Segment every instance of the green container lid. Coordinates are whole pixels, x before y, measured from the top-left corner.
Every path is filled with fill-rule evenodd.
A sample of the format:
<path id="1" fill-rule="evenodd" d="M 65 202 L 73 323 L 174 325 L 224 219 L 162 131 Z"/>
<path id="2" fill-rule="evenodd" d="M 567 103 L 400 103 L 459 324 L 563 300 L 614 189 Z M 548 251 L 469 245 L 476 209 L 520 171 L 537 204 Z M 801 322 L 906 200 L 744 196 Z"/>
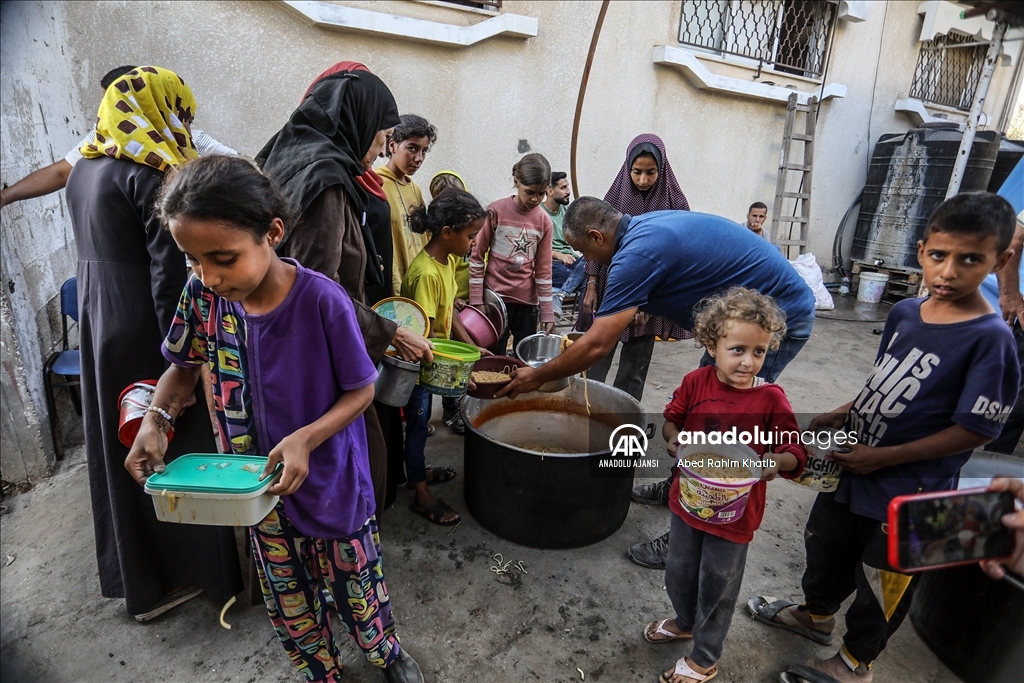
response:
<path id="1" fill-rule="evenodd" d="M 437 351 L 447 355 L 456 357 L 461 361 L 474 363 L 481 358 L 481 353 L 477 347 L 464 343 L 452 340 L 442 339 L 430 339 L 431 342 Z"/>
<path id="2" fill-rule="evenodd" d="M 268 458 L 263 456 L 248 456 L 229 454 L 185 454 L 166 464 L 165 472 L 152 474 L 146 481 L 146 488 L 152 490 L 220 494 L 225 496 L 251 494 L 266 488 L 273 482 L 274 476 L 260 481 L 260 477 L 266 465 Z"/>

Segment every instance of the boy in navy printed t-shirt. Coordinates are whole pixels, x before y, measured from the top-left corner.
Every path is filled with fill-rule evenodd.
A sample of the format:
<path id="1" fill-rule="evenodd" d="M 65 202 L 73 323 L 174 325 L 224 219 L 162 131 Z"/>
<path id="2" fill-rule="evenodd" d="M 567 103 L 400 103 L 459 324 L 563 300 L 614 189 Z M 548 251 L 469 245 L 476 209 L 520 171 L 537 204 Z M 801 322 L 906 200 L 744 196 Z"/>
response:
<path id="1" fill-rule="evenodd" d="M 857 442 L 848 453 L 834 452 L 844 471 L 836 493 L 818 493 L 805 532 L 806 568 L 802 581 L 804 604 L 754 597 L 747 604 L 754 618 L 797 633 L 823 644 L 831 644 L 836 612 L 850 594 L 857 593 L 846 614 L 847 631 L 840 651 L 829 660 L 814 660 L 810 666 L 840 682 L 872 680 L 871 666 L 908 611 L 914 582 L 911 576 L 895 572 L 887 563 L 886 517 L 889 501 L 899 495 L 955 489 L 970 452 L 997 437 L 1013 406 L 1020 377 L 1012 334 L 978 290 L 987 274 L 1005 265 L 1016 221 L 1011 205 L 996 194 L 964 193 L 942 203 L 931 217 L 917 252 L 929 298 L 902 300 L 892 308 L 884 328 L 873 372 L 853 401 L 812 421 L 811 428 L 831 427 L 857 433 Z M 784 680 L 803 683 L 815 675 L 800 665 L 783 674 Z"/>

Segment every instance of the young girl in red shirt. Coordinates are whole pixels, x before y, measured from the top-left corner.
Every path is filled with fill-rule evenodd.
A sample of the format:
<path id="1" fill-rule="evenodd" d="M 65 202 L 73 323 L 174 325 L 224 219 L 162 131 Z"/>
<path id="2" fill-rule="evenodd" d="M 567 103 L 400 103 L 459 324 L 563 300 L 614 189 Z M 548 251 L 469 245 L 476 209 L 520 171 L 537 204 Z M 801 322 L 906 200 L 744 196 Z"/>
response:
<path id="1" fill-rule="evenodd" d="M 717 665 L 731 621 L 743 575 L 747 548 L 764 515 L 766 483 L 780 473 L 787 478 L 795 478 L 806 464 L 806 454 L 800 442 L 765 445 L 764 433 L 799 432 L 796 418 L 782 388 L 756 377 L 769 350 L 777 348 L 785 331 L 785 315 L 772 298 L 750 289 L 734 287 L 723 294 L 704 299 L 695 312 L 694 335 L 716 362 L 686 375 L 666 408 L 663 432 L 670 454 L 677 458 L 680 432 L 730 432 L 734 426 L 739 433 L 759 434 L 749 445 L 757 455 L 774 462 L 762 470 L 761 479 L 751 488 L 745 511 L 728 524 L 699 518 L 686 510 L 681 502 L 678 468 L 669 492 L 669 505 L 673 512 L 665 577 L 666 588 L 676 617 L 649 623 L 643 632 L 646 640 L 655 644 L 690 638 L 695 642 L 690 656 L 679 659 L 675 667 L 661 674 L 661 683 L 690 683 L 710 680 L 718 674 Z"/>

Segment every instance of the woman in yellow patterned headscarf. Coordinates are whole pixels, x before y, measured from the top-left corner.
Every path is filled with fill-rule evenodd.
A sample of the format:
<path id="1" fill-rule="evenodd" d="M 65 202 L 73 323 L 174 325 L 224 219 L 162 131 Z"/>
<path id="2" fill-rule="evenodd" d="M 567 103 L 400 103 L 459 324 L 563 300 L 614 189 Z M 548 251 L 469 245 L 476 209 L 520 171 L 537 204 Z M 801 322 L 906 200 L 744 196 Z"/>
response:
<path id="1" fill-rule="evenodd" d="M 129 450 L 117 439 L 121 391 L 139 381 L 159 377 L 168 365 L 160 350 L 188 276 L 185 258 L 153 209 L 162 184 L 172 170 L 197 157 L 188 128 L 197 107 L 190 89 L 174 72 L 156 67 L 138 67 L 114 82 L 104 93 L 95 134 L 80 148 L 84 158 L 73 166 L 64 192 L 74 234 L 77 257 L 82 410 L 100 593 L 107 598 L 123 598 L 126 611 L 142 622 L 199 593 L 226 600 L 243 589 L 234 534 L 231 528 L 167 523 L 157 520 L 152 503 L 123 466 Z M 199 392 L 196 406 L 177 419 L 166 462 L 184 453 L 214 453 L 216 446 L 203 393 Z"/>
<path id="2" fill-rule="evenodd" d="M 160 67 L 142 66 L 127 73 L 108 87 L 99 108 L 94 138 L 80 147 L 83 157 L 90 159 L 105 156 L 132 161 L 152 167 L 162 172 L 198 157 L 189 128 L 198 107 L 189 86 L 174 72 Z"/>

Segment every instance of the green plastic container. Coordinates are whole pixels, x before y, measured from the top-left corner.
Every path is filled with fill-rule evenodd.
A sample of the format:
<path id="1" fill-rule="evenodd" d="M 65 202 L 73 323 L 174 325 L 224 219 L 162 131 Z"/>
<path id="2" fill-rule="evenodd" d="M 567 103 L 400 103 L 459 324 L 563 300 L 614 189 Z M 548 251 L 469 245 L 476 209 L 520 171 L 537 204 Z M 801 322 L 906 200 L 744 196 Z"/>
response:
<path id="1" fill-rule="evenodd" d="M 158 519 L 165 522 L 227 526 L 252 526 L 258 524 L 277 504 L 279 497 L 265 493 L 276 477 L 259 480 L 267 462 L 267 457 L 226 454 L 186 454 L 167 464 L 164 472 L 151 475 L 146 482 L 145 491 L 152 496 Z"/>
<path id="2" fill-rule="evenodd" d="M 430 393 L 452 397 L 462 396 L 467 392 L 474 363 L 481 358 L 480 351 L 474 346 L 456 341 L 441 339 L 430 339 L 436 351 L 445 356 L 434 354 L 434 363 L 421 363 L 419 384 Z"/>

